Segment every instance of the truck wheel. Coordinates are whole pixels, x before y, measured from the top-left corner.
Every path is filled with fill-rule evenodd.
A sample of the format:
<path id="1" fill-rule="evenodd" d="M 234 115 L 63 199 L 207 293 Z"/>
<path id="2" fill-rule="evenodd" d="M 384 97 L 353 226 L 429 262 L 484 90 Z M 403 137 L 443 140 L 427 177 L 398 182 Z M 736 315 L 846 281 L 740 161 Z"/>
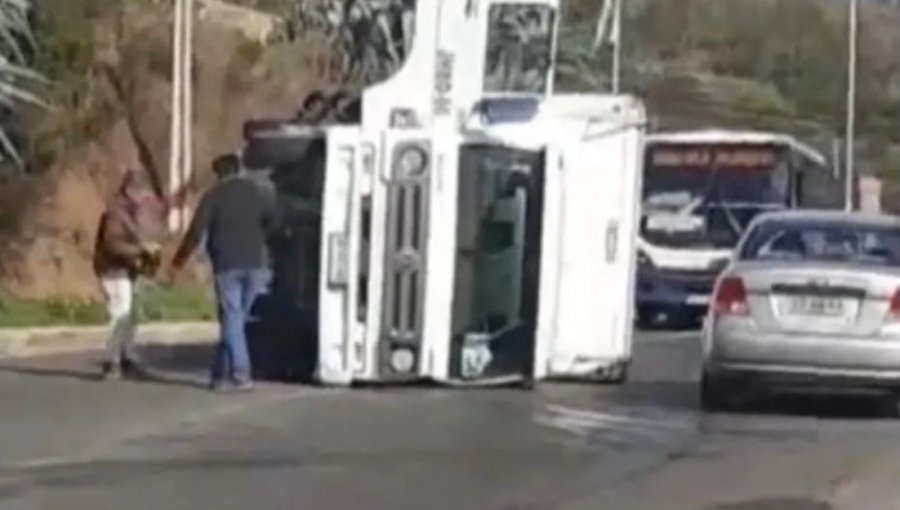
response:
<path id="1" fill-rule="evenodd" d="M 701 376 L 700 385 L 700 405 L 703 410 L 709 412 L 728 411 L 732 406 L 732 389 L 728 382 L 724 378 L 712 376 L 710 373 L 705 373 Z"/>

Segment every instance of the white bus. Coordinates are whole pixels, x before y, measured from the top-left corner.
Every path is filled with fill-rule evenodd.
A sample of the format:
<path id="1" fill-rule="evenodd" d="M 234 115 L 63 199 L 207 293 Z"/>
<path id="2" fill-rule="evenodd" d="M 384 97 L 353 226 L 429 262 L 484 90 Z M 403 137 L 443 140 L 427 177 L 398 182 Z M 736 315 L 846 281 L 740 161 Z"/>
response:
<path id="1" fill-rule="evenodd" d="M 639 321 L 647 327 L 665 321 L 687 326 L 699 320 L 705 312 L 714 281 L 746 226 L 757 213 L 768 210 L 799 207 L 837 208 L 842 206 L 842 185 L 834 176 L 828 161 L 821 153 L 791 136 L 775 133 L 722 130 L 703 130 L 652 134 L 647 136 L 644 152 L 643 200 L 640 226 L 638 283 L 636 292 Z"/>
<path id="2" fill-rule="evenodd" d="M 291 220 L 273 251 L 276 267 L 273 305 L 267 315 L 276 324 L 260 341 L 282 338 L 284 359 L 294 354 L 306 360 L 316 381 L 334 386 L 363 382 L 406 382 L 425 379 L 451 384 L 485 384 L 575 376 L 622 381 L 630 359 L 641 160 L 645 115 L 642 103 L 629 96 L 552 94 L 553 58 L 558 18 L 558 0 L 419 0 L 416 15 L 418 30 L 407 62 L 393 78 L 363 91 L 360 123 L 327 127 L 277 126 L 250 132 L 243 152 L 247 168 L 268 168 Z"/>

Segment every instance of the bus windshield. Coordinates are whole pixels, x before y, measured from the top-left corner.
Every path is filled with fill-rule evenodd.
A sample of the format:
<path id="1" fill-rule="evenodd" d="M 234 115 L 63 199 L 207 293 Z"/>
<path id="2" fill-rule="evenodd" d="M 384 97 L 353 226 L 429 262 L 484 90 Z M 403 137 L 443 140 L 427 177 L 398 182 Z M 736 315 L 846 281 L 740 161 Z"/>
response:
<path id="1" fill-rule="evenodd" d="M 788 205 L 790 196 L 788 162 L 784 152 L 772 146 L 696 145 L 653 144 L 648 147 L 645 159 L 641 234 L 649 243 L 670 247 L 724 249 L 734 247 L 749 222 L 761 211 L 782 208 Z"/>

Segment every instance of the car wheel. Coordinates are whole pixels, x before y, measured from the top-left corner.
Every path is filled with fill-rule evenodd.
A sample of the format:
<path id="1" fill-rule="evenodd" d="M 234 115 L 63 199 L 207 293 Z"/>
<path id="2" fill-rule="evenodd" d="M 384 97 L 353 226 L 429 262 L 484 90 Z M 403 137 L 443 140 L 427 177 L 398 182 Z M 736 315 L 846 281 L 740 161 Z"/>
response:
<path id="1" fill-rule="evenodd" d="M 709 412 L 724 411 L 731 409 L 733 389 L 730 384 L 723 378 L 714 376 L 708 373 L 704 373 L 701 377 L 700 386 L 700 404 L 702 409 Z"/>

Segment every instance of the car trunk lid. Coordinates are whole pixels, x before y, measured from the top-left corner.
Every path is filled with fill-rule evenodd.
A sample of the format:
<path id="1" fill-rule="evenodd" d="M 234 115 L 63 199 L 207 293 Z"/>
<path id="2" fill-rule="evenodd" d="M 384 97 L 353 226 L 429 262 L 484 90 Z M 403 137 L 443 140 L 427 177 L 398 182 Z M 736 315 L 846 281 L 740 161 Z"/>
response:
<path id="1" fill-rule="evenodd" d="M 895 272 L 877 268 L 817 264 L 791 265 L 753 268 L 740 272 L 748 290 L 751 314 L 758 326 L 764 330 L 803 334 L 807 333 L 840 337 L 864 337 L 876 335 L 886 323 L 890 301 L 900 282 Z"/>

